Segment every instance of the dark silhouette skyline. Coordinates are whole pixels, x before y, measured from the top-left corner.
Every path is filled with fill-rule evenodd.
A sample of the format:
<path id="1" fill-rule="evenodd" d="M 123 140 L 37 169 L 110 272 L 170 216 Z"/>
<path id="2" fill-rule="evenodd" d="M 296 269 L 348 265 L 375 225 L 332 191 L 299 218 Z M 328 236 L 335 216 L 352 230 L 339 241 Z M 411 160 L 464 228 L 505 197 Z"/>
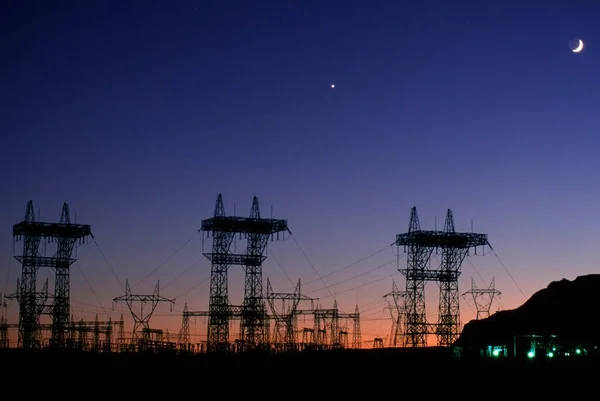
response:
<path id="1" fill-rule="evenodd" d="M 468 289 L 473 277 L 482 288 L 494 277 L 502 309 L 513 309 L 549 282 L 595 272 L 598 192 L 595 188 L 598 78 L 600 32 L 596 20 L 600 7 L 596 2 L 470 1 L 399 2 L 235 1 L 118 2 L 112 1 L 69 2 L 7 1 L 0 16 L 1 73 L 0 178 L 5 187 L 0 218 L 0 293 L 13 293 L 21 267 L 12 258 L 11 226 L 22 220 L 27 200 L 32 200 L 43 221 L 59 220 L 61 206 L 66 200 L 76 221 L 92 225 L 97 244 L 80 249 L 71 277 L 72 312 L 78 317 L 118 317 L 127 310 L 120 304 L 114 312 L 110 301 L 121 294 L 127 278 L 136 292 L 149 293 L 160 280 L 163 295 L 176 299 L 175 312 L 157 310 L 157 324 L 178 331 L 184 303 L 197 310 L 208 308 L 210 264 L 202 255 L 201 221 L 212 214 L 215 195 L 222 192 L 227 213 L 248 216 L 253 195 L 261 200 L 263 215 L 287 220 L 295 239 L 269 246 L 263 273 L 277 291 L 292 290 L 300 278 L 305 292 L 331 307 L 335 298 L 345 313 L 360 305 L 364 339 L 388 336 L 391 322 L 383 295 L 392 290 L 392 280 L 405 287 L 396 255 L 389 244 L 408 227 L 410 207 L 418 207 L 423 229 L 441 228 L 446 209 L 453 209 L 457 231 L 486 232 L 499 256 L 467 257 L 460 277 L 461 293 Z M 232 270 L 230 290 L 236 303 L 243 297 L 243 271 Z M 462 323 L 477 316 L 473 303 L 461 297 Z M 437 291 L 432 291 L 427 303 L 428 319 L 437 319 Z M 574 55 L 568 44 L 575 37 L 585 40 L 585 51 Z M 15 303 L 7 311 L 11 323 L 18 320 Z"/>

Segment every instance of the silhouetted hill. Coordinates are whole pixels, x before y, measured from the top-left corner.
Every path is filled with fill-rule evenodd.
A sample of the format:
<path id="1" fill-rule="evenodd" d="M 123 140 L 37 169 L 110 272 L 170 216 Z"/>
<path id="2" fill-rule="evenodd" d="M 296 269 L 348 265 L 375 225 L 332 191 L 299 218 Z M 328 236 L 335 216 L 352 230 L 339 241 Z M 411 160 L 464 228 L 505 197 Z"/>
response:
<path id="1" fill-rule="evenodd" d="M 548 287 L 537 292 L 521 306 L 513 310 L 501 311 L 485 319 L 471 321 L 465 325 L 462 333 L 455 345 L 463 347 L 477 347 L 494 344 L 510 343 L 515 335 L 559 335 L 562 342 L 595 342 L 600 340 L 599 332 L 595 328 L 595 322 L 599 305 L 600 274 L 591 274 L 577 277 L 574 281 L 564 279 L 550 283 Z"/>

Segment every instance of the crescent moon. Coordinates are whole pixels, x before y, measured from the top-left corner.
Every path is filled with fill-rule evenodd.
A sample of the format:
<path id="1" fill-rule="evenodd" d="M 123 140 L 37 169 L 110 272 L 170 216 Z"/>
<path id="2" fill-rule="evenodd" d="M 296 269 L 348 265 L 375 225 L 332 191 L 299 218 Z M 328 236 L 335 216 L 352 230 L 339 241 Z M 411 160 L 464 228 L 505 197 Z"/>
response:
<path id="1" fill-rule="evenodd" d="M 576 48 L 572 50 L 574 53 L 578 53 L 582 51 L 584 47 L 584 44 L 582 40 L 580 38 L 579 41 L 577 48 Z"/>

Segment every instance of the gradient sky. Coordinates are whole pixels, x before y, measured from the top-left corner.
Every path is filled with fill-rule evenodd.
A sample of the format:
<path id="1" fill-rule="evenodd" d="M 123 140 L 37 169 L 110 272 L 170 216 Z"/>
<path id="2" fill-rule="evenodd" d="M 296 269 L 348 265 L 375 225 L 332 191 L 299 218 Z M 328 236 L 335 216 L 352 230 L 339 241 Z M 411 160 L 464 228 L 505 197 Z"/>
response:
<path id="1" fill-rule="evenodd" d="M 222 192 L 228 214 L 248 215 L 253 195 L 260 198 L 263 215 L 287 219 L 293 238 L 271 243 L 263 272 L 278 292 L 289 291 L 300 277 L 305 295 L 320 297 L 324 307 L 331 307 L 334 293 L 343 311 L 351 312 L 357 300 L 363 312 L 363 339 L 389 335 L 390 323 L 382 295 L 391 290 L 393 278 L 402 289 L 405 281 L 397 271 L 395 248 L 390 247 L 359 263 L 323 278 L 328 287 L 317 277 L 334 272 L 392 244 L 396 234 L 407 231 L 410 208 L 416 206 L 424 229 L 442 228 L 446 208 L 454 210 L 456 230 L 487 233 L 496 253 L 471 257 L 462 265 L 461 292 L 469 290 L 472 276 L 481 288 L 493 278 L 503 297 L 491 309 L 512 309 L 552 281 L 596 272 L 600 193 L 595 184 L 598 167 L 598 108 L 600 53 L 599 3 L 592 1 L 299 1 L 4 1 L 0 17 L 0 179 L 4 186 L 0 216 L 0 292 L 14 292 L 20 266 L 12 259 L 12 225 L 22 220 L 30 198 L 44 221 L 58 221 L 63 201 L 68 202 L 79 223 L 91 224 L 96 241 L 79 248 L 78 261 L 72 269 L 72 303 L 74 316 L 92 319 L 95 313 L 119 315 L 123 305 L 111 312 L 111 299 L 122 294 L 126 278 L 136 293 L 150 293 L 159 279 L 163 296 L 177 297 L 174 312 L 160 306 L 155 324 L 178 332 L 182 305 L 187 301 L 191 309 L 207 309 L 210 263 L 202 257 L 201 220 L 212 216 L 217 195 Z M 241 303 L 244 282 L 241 267 L 231 267 L 231 302 Z M 437 308 L 437 284 L 428 284 L 427 305 L 433 322 Z M 472 299 L 460 298 L 463 323 L 475 317 Z M 570 52 L 569 41 L 580 36 L 587 46 L 580 55 Z M 6 313 L 16 323 L 16 302 Z M 199 318 L 196 334 L 205 335 Z"/>

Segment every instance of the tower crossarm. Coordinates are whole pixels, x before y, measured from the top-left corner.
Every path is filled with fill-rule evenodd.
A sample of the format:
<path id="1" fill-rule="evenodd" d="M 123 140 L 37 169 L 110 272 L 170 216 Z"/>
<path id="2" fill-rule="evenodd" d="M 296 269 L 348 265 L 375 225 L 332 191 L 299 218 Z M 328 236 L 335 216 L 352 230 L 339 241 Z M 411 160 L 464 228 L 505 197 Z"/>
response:
<path id="1" fill-rule="evenodd" d="M 264 234 L 268 235 L 280 232 L 289 231 L 288 228 L 287 221 L 279 219 L 259 218 L 232 217 L 230 216 L 215 216 L 215 217 L 203 220 L 202 222 L 200 231 L 217 232 L 223 232 L 247 234 Z"/>
<path id="2" fill-rule="evenodd" d="M 74 224 L 64 223 L 55 223 L 33 222 L 24 221 L 13 226 L 13 235 L 18 237 L 27 235 L 32 236 L 56 238 L 69 238 L 80 239 L 92 235 L 91 230 L 91 225 Z"/>
<path id="3" fill-rule="evenodd" d="M 473 247 L 488 245 L 488 239 L 487 234 L 469 233 L 463 233 L 439 231 L 429 231 L 422 230 L 398 234 L 396 237 L 395 245 L 400 246 L 414 246 L 434 248 L 443 248 L 466 249 Z"/>
<path id="4" fill-rule="evenodd" d="M 339 311 L 340 310 L 333 308 L 335 309 L 317 309 L 311 312 L 314 314 L 324 318 L 328 317 L 339 316 L 341 315 Z"/>
<path id="5" fill-rule="evenodd" d="M 230 305 L 230 306 L 227 313 L 229 317 L 238 318 L 242 316 L 242 306 L 238 305 Z M 183 314 L 184 317 L 209 317 L 210 315 L 210 311 L 184 311 Z"/>
<path id="6" fill-rule="evenodd" d="M 209 311 L 184 311 L 183 314 L 184 317 L 208 317 L 210 313 Z"/>
<path id="7" fill-rule="evenodd" d="M 309 301 L 313 301 L 316 299 L 302 295 L 300 295 L 292 293 L 269 293 L 267 297 L 267 298 L 271 299 L 288 300 Z"/>
<path id="8" fill-rule="evenodd" d="M 52 324 L 46 323 L 44 323 L 39 325 L 39 329 L 42 330 L 46 331 L 50 331 L 52 327 Z M 7 323 L 2 326 L 9 329 L 17 329 L 19 328 L 19 324 L 17 323 Z"/>
<path id="9" fill-rule="evenodd" d="M 204 253 L 204 256 L 212 263 L 222 265 L 231 265 L 254 266 L 260 266 L 267 257 L 263 255 L 241 254 L 219 253 Z"/>
<path id="10" fill-rule="evenodd" d="M 407 296 L 410 293 L 406 291 L 393 291 L 383 295 L 384 298 L 390 297 L 397 297 L 399 298 Z M 400 269 L 403 270 L 407 270 L 405 269 Z"/>
<path id="11" fill-rule="evenodd" d="M 339 313 L 338 316 L 339 318 L 344 319 L 357 319 L 361 316 L 359 314 L 355 313 Z"/>
<path id="12" fill-rule="evenodd" d="M 119 321 L 75 321 L 71 322 L 71 325 L 76 326 L 92 327 L 97 326 L 97 325 L 101 327 L 104 326 L 109 326 L 117 325 Z"/>
<path id="13" fill-rule="evenodd" d="M 306 309 L 302 310 L 296 310 L 295 313 L 299 315 L 313 315 L 315 314 L 315 310 L 313 309 Z"/>
<path id="14" fill-rule="evenodd" d="M 463 296 L 470 294 L 473 295 L 484 295 L 489 294 L 500 295 L 501 293 L 500 291 L 492 288 L 489 288 L 485 289 L 472 289 L 464 293 Z"/>
<path id="15" fill-rule="evenodd" d="M 38 315 L 52 315 L 52 310 L 53 304 L 47 300 L 55 298 L 54 296 L 46 291 L 39 291 L 34 293 L 35 304 L 34 305 L 35 310 Z M 17 302 L 21 302 L 21 298 L 19 292 L 5 295 L 5 298 L 11 300 L 16 300 Z"/>
<path id="16" fill-rule="evenodd" d="M 49 268 L 63 267 L 66 261 L 70 265 L 75 262 L 76 259 L 71 257 L 61 258 L 41 256 L 23 255 L 14 256 L 16 260 L 23 264 L 30 266 L 41 267 L 51 267 Z"/>
<path id="17" fill-rule="evenodd" d="M 113 302 L 168 302 L 172 303 L 176 300 L 167 298 L 155 294 L 153 295 L 126 294 L 121 296 L 120 296 L 113 299 Z"/>
<path id="18" fill-rule="evenodd" d="M 408 269 L 398 269 L 402 274 L 406 276 L 407 280 L 419 280 L 428 281 L 447 282 L 456 281 L 461 273 L 456 270 L 442 270 Z"/>

